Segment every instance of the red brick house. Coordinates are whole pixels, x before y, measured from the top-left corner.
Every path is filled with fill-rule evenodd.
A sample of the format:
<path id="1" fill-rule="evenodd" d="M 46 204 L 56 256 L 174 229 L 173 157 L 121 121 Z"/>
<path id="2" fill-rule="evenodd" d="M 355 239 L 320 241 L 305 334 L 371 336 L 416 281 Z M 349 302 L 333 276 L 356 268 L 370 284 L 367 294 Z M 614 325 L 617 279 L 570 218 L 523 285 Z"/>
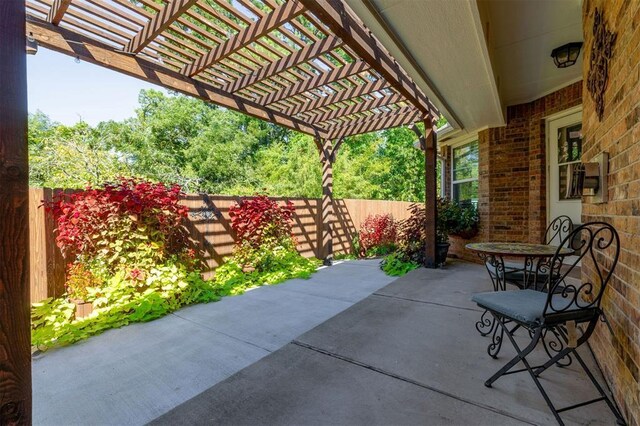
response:
<path id="1" fill-rule="evenodd" d="M 615 334 L 600 326 L 592 346 L 619 404 L 630 424 L 640 424 L 640 240 L 640 2 L 633 0 L 540 1 L 502 2 L 483 0 L 475 2 L 449 2 L 434 14 L 429 12 L 430 5 L 410 1 L 390 2 L 371 2 L 354 0 L 349 3 L 382 40 L 405 44 L 392 52 L 412 76 L 446 101 L 437 105 L 452 125 L 439 131 L 439 148 L 445 172 L 441 182 L 445 195 L 460 201 L 471 199 L 477 203 L 481 216 L 481 232 L 474 240 L 539 242 L 549 221 L 561 214 L 568 214 L 577 224 L 600 219 L 613 224 L 620 233 L 622 250 L 612 287 L 607 294 L 603 305 Z M 587 84 L 594 39 L 594 18 L 597 8 L 609 30 L 617 34 L 609 67 L 609 80 L 604 93 L 604 113 L 599 119 L 596 104 Z M 572 163 L 591 162 L 604 151 L 609 154 L 608 201 L 600 204 L 592 197 L 571 196 L 566 190 L 566 177 Z M 584 42 L 577 63 L 568 68 L 557 68 L 550 56 L 553 49 L 570 42 Z M 473 261 L 478 259 L 463 247 L 468 242 L 453 238 L 451 250 L 455 255 Z M 420 22 L 421 34 L 417 34 L 411 22 Z M 384 3 L 377 8 L 365 7 L 361 4 Z M 456 35 L 447 41 L 443 35 L 447 31 Z M 587 278 L 592 271 L 583 269 L 582 274 Z"/>

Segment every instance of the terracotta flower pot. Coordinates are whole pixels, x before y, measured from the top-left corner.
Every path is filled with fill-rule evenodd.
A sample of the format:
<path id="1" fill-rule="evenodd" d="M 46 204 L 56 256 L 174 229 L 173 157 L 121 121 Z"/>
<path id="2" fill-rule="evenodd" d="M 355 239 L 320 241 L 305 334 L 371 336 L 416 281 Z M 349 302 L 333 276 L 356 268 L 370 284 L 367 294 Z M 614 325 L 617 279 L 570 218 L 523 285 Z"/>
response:
<path id="1" fill-rule="evenodd" d="M 93 310 L 92 302 L 87 302 L 83 300 L 77 299 L 72 299 L 71 302 L 73 302 L 76 306 L 75 314 L 75 318 L 78 319 L 83 318 L 91 314 Z"/>

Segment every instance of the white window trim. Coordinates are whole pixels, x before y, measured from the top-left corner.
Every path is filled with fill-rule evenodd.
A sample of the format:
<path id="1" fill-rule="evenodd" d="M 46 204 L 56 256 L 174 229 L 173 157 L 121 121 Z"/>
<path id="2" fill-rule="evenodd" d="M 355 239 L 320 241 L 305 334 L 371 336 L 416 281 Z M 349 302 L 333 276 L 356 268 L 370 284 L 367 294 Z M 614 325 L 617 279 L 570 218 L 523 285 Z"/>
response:
<path id="1" fill-rule="evenodd" d="M 479 144 L 478 134 L 476 133 L 458 141 L 450 145 L 451 153 L 451 176 L 450 199 L 453 200 L 454 192 L 454 185 L 457 184 L 476 181 L 479 181 L 479 176 L 475 178 L 469 178 L 457 180 L 454 180 L 454 150 L 457 148 L 476 142 Z"/>

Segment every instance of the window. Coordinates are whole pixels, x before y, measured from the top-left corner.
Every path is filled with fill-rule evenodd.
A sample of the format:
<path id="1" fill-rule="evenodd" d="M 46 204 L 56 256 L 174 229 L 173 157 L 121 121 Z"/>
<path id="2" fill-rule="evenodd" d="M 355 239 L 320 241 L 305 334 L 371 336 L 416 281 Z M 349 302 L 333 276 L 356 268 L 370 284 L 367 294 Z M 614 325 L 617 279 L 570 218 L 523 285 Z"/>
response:
<path id="1" fill-rule="evenodd" d="M 462 204 L 472 204 L 477 205 L 478 199 L 478 171 L 479 155 L 478 140 L 453 148 L 452 175 L 452 200 Z"/>
<path id="2" fill-rule="evenodd" d="M 582 122 L 577 124 L 564 127 L 558 129 L 558 136 L 557 140 L 558 144 L 558 169 L 559 197 L 560 201 L 581 198 L 580 192 L 570 186 L 574 185 L 578 182 L 569 180 L 568 177 L 575 172 L 575 167 L 581 165 L 582 145 Z"/>

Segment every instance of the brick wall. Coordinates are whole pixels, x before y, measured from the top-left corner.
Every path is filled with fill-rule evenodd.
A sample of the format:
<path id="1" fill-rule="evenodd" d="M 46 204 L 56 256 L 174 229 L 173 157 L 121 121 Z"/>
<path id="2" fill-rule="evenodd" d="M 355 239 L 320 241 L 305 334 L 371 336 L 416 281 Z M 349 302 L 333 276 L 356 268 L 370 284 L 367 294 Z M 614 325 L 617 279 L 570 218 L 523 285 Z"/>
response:
<path id="1" fill-rule="evenodd" d="M 614 331 L 613 336 L 606 327 L 599 325 L 592 341 L 592 347 L 629 424 L 640 425 L 640 72 L 640 2 L 616 0 L 586 0 L 583 5 L 583 22 L 585 46 L 584 57 L 589 59 L 593 37 L 592 32 L 595 7 L 604 12 L 604 18 L 610 30 L 617 32 L 617 40 L 609 67 L 609 83 L 605 95 L 605 111 L 602 121 L 598 120 L 593 101 L 585 86 L 583 120 L 583 162 L 591 161 L 599 152 L 608 151 L 610 157 L 608 182 L 610 186 L 609 203 L 597 205 L 583 202 L 583 221 L 603 220 L 610 223 L 618 230 L 621 240 L 621 255 L 611 283 L 603 300 L 603 308 Z M 583 266 L 583 281 L 592 280 L 593 272 L 591 268 Z M 589 68 L 589 60 L 583 62 L 583 76 L 587 75 Z"/>
<path id="2" fill-rule="evenodd" d="M 532 102 L 507 107 L 507 125 L 503 127 L 486 129 L 478 133 L 479 143 L 479 208 L 481 220 L 481 233 L 473 240 L 484 241 L 500 241 L 541 242 L 546 228 L 546 150 L 545 117 L 581 104 L 582 100 L 582 82 L 577 82 Z M 468 241 L 452 238 L 451 254 L 465 259 L 476 261 L 476 257 L 467 251 L 464 246 Z M 450 155 L 446 168 L 450 170 Z"/>

